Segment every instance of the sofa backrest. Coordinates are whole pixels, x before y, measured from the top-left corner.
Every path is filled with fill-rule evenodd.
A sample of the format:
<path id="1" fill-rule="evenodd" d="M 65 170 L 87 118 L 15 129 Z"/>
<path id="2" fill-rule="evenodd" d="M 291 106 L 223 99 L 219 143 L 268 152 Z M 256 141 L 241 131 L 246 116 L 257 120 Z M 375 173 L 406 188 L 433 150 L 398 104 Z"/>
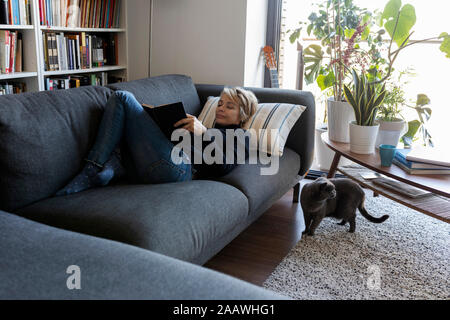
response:
<path id="1" fill-rule="evenodd" d="M 106 102 L 113 90 L 101 87 L 83 87 L 75 89 L 13 95 L 0 96 L 0 209 L 11 212 L 32 203 L 49 197 L 66 184 L 80 169 L 83 160 L 93 143 L 97 132 Z"/>
<path id="2" fill-rule="evenodd" d="M 166 104 L 182 101 L 184 105 L 186 113 L 196 116 L 198 116 L 202 109 L 195 85 L 190 77 L 183 75 L 162 75 L 164 76 L 159 76 L 148 78 L 127 82 L 109 85 L 108 87 L 114 90 L 124 90 L 133 93 L 136 98 L 139 102 L 156 106 Z"/>

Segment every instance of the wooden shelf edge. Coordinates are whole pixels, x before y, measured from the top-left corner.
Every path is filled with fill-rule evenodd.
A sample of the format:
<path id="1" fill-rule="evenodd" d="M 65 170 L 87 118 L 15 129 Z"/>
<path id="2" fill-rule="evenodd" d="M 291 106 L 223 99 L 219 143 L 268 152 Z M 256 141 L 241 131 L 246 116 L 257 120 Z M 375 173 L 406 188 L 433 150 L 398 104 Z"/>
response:
<path id="1" fill-rule="evenodd" d="M 125 70 L 128 68 L 125 66 L 109 66 L 105 67 L 95 68 L 90 69 L 72 70 L 52 71 L 46 71 L 42 74 L 45 76 L 66 75 L 75 74 L 90 73 L 103 72 L 121 70 Z"/>
<path id="2" fill-rule="evenodd" d="M 5 80 L 16 79 L 32 77 L 36 77 L 38 76 L 37 72 L 19 72 L 19 73 L 1 74 L 0 75 L 0 80 Z"/>
<path id="3" fill-rule="evenodd" d="M 438 195 L 434 194 L 423 198 L 413 199 L 396 192 L 385 189 L 377 185 L 370 181 L 366 181 L 362 178 L 357 177 L 355 172 L 350 169 L 339 167 L 337 170 L 364 187 L 373 191 L 383 196 L 399 203 L 414 210 L 415 210 L 427 215 L 450 224 L 450 201 Z M 431 210 L 424 202 L 432 202 L 438 203 L 440 208 L 439 212 Z"/>
<path id="4" fill-rule="evenodd" d="M 0 30 L 7 30 L 11 29 L 20 30 L 34 30 L 34 25 L 10 25 L 0 24 Z"/>
<path id="5" fill-rule="evenodd" d="M 49 26 L 51 27 L 45 26 L 39 26 L 39 29 L 43 31 L 52 31 L 73 32 L 100 32 L 119 33 L 126 32 L 126 29 L 120 28 L 71 28 L 67 27 Z"/>

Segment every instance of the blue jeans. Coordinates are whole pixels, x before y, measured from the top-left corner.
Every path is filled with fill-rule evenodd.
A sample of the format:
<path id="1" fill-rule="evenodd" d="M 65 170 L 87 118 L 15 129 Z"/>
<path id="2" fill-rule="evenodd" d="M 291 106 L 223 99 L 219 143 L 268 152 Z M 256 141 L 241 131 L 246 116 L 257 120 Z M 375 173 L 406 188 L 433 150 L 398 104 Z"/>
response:
<path id="1" fill-rule="evenodd" d="M 168 140 L 155 122 L 130 92 L 124 91 L 117 91 L 110 98 L 107 103 L 94 146 L 89 153 L 86 160 L 101 166 L 108 160 L 112 153 L 123 137 L 127 146 L 137 174 L 142 183 L 152 183 L 150 184 L 186 181 L 192 179 L 191 164 L 183 162 L 177 165 L 171 159 L 171 153 L 174 146 L 172 142 Z M 180 150 L 180 155 L 185 159 L 185 154 Z"/>

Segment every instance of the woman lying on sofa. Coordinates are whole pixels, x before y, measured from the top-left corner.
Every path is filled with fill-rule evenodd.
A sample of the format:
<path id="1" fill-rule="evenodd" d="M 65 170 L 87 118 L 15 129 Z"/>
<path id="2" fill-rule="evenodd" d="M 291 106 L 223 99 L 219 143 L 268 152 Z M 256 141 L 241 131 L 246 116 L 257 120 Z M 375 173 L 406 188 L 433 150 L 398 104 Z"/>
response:
<path id="1" fill-rule="evenodd" d="M 65 187 L 56 193 L 57 196 L 67 195 L 83 191 L 93 187 L 106 186 L 114 178 L 124 174 L 119 154 L 114 151 L 123 138 L 130 156 L 132 164 L 141 183 L 147 183 L 151 184 L 186 181 L 195 178 L 219 177 L 229 173 L 236 167 L 237 163 L 231 164 L 226 162 L 209 164 L 192 164 L 188 161 L 183 161 L 179 164 L 174 163 L 171 156 L 174 145 L 163 133 L 152 118 L 130 92 L 124 91 L 117 91 L 111 96 L 106 105 L 105 110 L 95 142 L 86 159 L 86 163 L 80 173 Z M 215 128 L 222 132 L 223 144 L 223 155 L 225 159 L 226 152 L 225 148 L 226 144 L 225 129 L 238 129 L 255 113 L 258 102 L 253 92 L 238 88 L 225 88 L 221 95 L 216 111 Z M 208 130 L 196 117 L 188 114 L 186 118 L 177 122 L 175 126 L 189 131 L 191 136 L 197 136 L 205 134 Z M 241 143 L 245 145 L 245 158 L 248 158 L 249 141 L 246 139 Z M 234 144 L 234 153 L 238 145 Z M 187 156 L 182 152 L 183 159 Z"/>

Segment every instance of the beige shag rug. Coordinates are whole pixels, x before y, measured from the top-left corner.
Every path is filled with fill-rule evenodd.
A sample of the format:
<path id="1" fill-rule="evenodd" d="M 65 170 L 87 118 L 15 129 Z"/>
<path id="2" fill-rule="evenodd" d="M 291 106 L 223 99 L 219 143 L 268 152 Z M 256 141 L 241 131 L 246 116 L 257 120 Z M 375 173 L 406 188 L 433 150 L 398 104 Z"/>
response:
<path id="1" fill-rule="evenodd" d="M 383 197 L 375 198 L 369 195 L 366 201 L 366 208 L 374 217 L 388 213 L 391 217 L 382 224 L 372 224 L 358 213 L 356 234 L 347 233 L 349 226 L 338 226 L 335 219 L 325 218 L 317 229 L 314 237 L 304 237 L 290 252 L 262 286 L 296 299 L 333 300 L 339 299 L 350 300 L 381 299 L 385 300 L 410 299 L 427 299 L 450 300 L 450 225 L 403 206 Z"/>

